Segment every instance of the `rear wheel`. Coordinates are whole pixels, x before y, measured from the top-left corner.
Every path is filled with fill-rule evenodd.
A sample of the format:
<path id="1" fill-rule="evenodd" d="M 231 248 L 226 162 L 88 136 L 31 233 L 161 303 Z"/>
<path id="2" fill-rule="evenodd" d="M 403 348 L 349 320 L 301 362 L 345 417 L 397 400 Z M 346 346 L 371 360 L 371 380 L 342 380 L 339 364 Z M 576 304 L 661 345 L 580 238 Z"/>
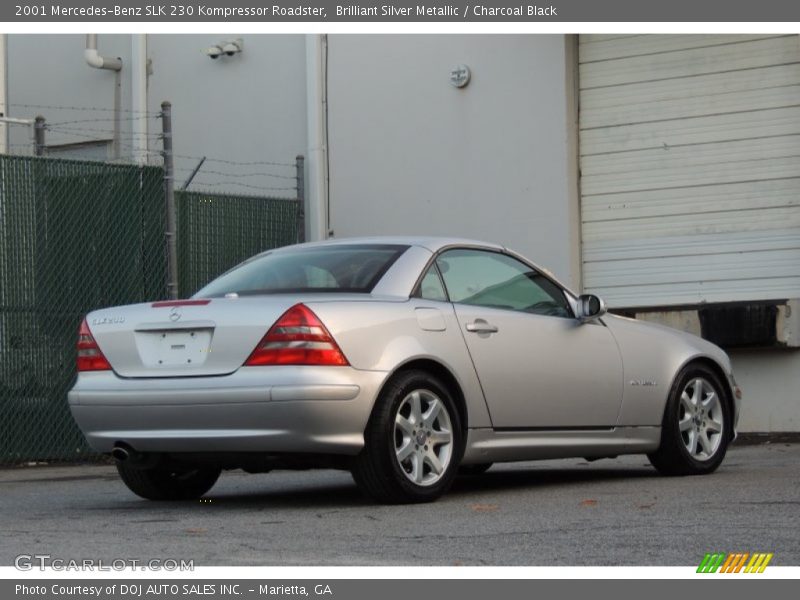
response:
<path id="1" fill-rule="evenodd" d="M 134 468 L 124 462 L 117 462 L 117 469 L 122 480 L 131 491 L 143 498 L 151 500 L 185 500 L 199 498 L 213 487 L 221 473 L 221 469 L 211 468 L 152 468 L 140 469 Z"/>
<path id="2" fill-rule="evenodd" d="M 647 457 L 660 473 L 668 475 L 690 475 L 711 473 L 718 468 L 724 458 L 730 439 L 730 412 L 721 381 L 712 370 L 702 365 L 689 365 L 680 373 L 671 390 L 663 418 L 661 443 L 659 449 Z"/>
<path id="3" fill-rule="evenodd" d="M 355 481 L 364 492 L 376 500 L 385 503 L 403 503 L 426 502 L 437 499 L 449 488 L 456 474 L 463 450 L 460 418 L 450 393 L 440 381 L 426 372 L 414 370 L 398 374 L 385 386 L 378 399 L 365 432 L 365 447 L 355 460 L 352 471 Z"/>

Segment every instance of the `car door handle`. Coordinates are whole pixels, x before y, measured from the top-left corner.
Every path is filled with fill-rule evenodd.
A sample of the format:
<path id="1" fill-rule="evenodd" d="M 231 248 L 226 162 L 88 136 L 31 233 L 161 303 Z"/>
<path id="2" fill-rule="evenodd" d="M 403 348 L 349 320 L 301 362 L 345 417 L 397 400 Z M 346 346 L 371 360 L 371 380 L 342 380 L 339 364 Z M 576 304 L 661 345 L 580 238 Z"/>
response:
<path id="1" fill-rule="evenodd" d="M 476 319 L 474 322 L 466 324 L 466 330 L 470 332 L 477 333 L 495 333 L 499 330 L 497 326 L 493 325 L 482 319 Z"/>

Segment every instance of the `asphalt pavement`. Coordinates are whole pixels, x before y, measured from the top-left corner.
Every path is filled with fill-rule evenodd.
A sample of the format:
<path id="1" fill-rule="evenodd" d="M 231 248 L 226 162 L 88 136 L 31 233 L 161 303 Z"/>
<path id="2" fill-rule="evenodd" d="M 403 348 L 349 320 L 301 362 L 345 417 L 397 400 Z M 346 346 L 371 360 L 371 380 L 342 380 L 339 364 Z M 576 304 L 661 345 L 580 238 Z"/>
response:
<path id="1" fill-rule="evenodd" d="M 64 559 L 192 559 L 199 565 L 697 565 L 705 552 L 774 552 L 773 565 L 800 565 L 800 444 L 771 443 L 754 446 L 733 446 L 720 470 L 711 476 L 675 478 L 659 477 L 643 455 L 591 462 L 579 459 L 497 465 L 482 476 L 459 478 L 450 493 L 436 503 L 410 506 L 376 506 L 360 494 L 348 473 L 332 471 L 274 472 L 260 476 L 228 471 L 202 501 L 177 503 L 151 502 L 137 498 L 120 482 L 113 466 L 95 465 L 0 469 L 0 565 L 11 565 L 18 554 L 45 554 Z"/>

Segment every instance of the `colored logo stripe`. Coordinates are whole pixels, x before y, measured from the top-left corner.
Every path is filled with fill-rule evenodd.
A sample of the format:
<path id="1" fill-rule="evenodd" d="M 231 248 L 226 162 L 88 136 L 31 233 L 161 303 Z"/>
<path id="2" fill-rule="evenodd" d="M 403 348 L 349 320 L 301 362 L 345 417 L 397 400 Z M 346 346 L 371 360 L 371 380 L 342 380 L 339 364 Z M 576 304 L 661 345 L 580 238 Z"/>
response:
<path id="1" fill-rule="evenodd" d="M 773 553 L 757 553 L 759 554 L 754 554 L 744 571 L 746 573 L 763 573 L 773 556 Z"/>
<path id="2" fill-rule="evenodd" d="M 774 555 L 773 553 L 751 553 L 706 553 L 698 567 L 696 572 L 701 573 L 737 573 L 741 572 L 748 573 L 763 573 L 769 563 Z"/>
<path id="3" fill-rule="evenodd" d="M 697 570 L 698 573 L 715 573 L 727 555 L 723 553 L 706 553 Z"/>
<path id="4" fill-rule="evenodd" d="M 750 556 L 749 553 L 733 553 L 728 555 L 727 559 L 720 570 L 721 573 L 738 573 L 741 569 L 748 557 Z"/>

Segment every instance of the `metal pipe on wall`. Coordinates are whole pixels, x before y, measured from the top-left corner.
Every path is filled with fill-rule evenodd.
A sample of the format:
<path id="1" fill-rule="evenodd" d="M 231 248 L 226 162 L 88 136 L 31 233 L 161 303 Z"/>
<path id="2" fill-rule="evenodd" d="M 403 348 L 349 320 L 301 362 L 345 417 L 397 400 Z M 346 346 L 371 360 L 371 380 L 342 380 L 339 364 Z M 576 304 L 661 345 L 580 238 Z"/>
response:
<path id="1" fill-rule="evenodd" d="M 105 57 L 99 54 L 97 47 L 97 34 L 86 34 L 86 44 L 84 52 L 84 57 L 88 65 L 97 69 L 111 70 L 115 73 L 114 102 L 114 123 L 113 146 L 113 156 L 115 159 L 119 158 L 120 122 L 121 100 L 121 81 L 120 72 L 123 66 L 121 57 Z"/>
<path id="2" fill-rule="evenodd" d="M 7 34 L 4 33 L 0 35 L 0 117 L 7 117 L 7 101 L 8 103 L 7 90 L 8 77 L 7 68 Z M 0 154 L 6 154 L 8 150 L 8 128 L 6 123 L 0 121 Z"/>
<path id="3" fill-rule="evenodd" d="M 92 68 L 120 71 L 122 68 L 122 62 L 121 58 L 105 57 L 99 54 L 97 46 L 97 34 L 86 34 L 86 47 L 84 53 L 85 60 Z"/>
<path id="4" fill-rule="evenodd" d="M 148 160 L 148 121 L 147 117 L 148 105 L 148 69 L 147 46 L 147 34 L 133 34 L 131 52 L 131 106 L 133 119 L 131 121 L 132 142 L 133 150 L 133 160 L 139 164 L 146 164 Z"/>
<path id="5" fill-rule="evenodd" d="M 325 70 L 325 47 L 327 43 L 326 36 L 311 34 L 306 37 L 307 117 L 308 141 L 308 148 L 306 160 L 306 169 L 308 177 L 308 187 L 306 191 L 306 240 L 311 241 L 324 240 L 327 236 L 328 221 L 327 217 L 328 181 L 327 165 L 326 106 L 327 96 Z"/>
<path id="6" fill-rule="evenodd" d="M 170 102 L 164 100 L 161 105 L 162 136 L 164 171 L 164 185 L 166 217 L 166 230 L 165 234 L 166 242 L 167 268 L 167 294 L 169 299 L 178 299 L 177 231 L 177 217 L 174 192 L 174 175 L 173 152 L 172 123 L 172 110 Z"/>

